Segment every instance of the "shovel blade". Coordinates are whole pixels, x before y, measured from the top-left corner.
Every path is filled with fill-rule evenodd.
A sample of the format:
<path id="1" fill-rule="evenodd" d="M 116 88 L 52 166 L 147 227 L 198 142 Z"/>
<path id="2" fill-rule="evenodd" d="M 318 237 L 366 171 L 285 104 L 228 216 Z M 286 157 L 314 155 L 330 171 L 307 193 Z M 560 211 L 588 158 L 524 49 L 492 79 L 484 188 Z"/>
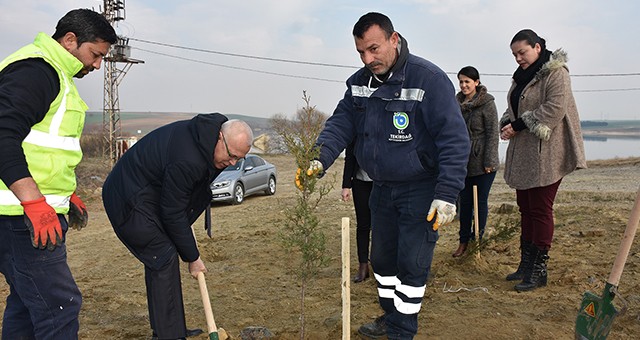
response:
<path id="1" fill-rule="evenodd" d="M 585 293 L 580 307 L 576 321 L 576 334 L 575 338 L 581 340 L 599 340 L 606 339 L 610 331 L 615 317 L 619 312 L 612 303 L 614 296 L 612 292 L 613 285 L 607 283 L 604 290 L 602 297 L 590 292 Z"/>
<path id="2" fill-rule="evenodd" d="M 210 333 L 209 334 L 209 339 L 212 340 L 219 340 L 219 337 L 218 332 L 212 332 Z"/>

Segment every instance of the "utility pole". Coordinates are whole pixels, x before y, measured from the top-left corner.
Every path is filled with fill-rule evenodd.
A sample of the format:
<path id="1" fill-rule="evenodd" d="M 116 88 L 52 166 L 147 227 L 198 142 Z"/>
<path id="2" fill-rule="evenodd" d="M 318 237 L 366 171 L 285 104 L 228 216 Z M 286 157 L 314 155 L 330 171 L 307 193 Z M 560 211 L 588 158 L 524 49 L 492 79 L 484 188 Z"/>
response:
<path id="1" fill-rule="evenodd" d="M 117 43 L 113 45 L 104 62 L 103 129 L 104 142 L 103 155 L 109 158 L 112 167 L 120 156 L 117 145 L 117 138 L 121 136 L 121 127 L 119 101 L 118 87 L 121 81 L 133 64 L 145 63 L 144 61 L 130 58 L 130 46 L 128 46 L 129 39 L 119 35 Z M 104 0 L 104 8 L 103 14 L 112 26 L 118 22 L 125 19 L 125 0 Z M 125 64 L 120 69 L 118 63 Z"/>

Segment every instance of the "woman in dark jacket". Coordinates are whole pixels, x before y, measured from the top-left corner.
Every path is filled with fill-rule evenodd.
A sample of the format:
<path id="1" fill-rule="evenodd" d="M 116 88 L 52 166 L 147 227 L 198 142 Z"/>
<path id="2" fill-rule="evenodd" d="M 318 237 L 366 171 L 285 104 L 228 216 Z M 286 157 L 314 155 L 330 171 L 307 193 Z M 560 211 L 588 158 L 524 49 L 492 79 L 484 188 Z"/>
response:
<path id="1" fill-rule="evenodd" d="M 467 126 L 471 142 L 471 150 L 467 167 L 467 175 L 464 188 L 459 194 L 460 210 L 460 229 L 459 233 L 460 241 L 458 249 L 453 253 L 453 257 L 458 257 L 464 254 L 470 241 L 476 235 L 472 232 L 473 210 L 474 205 L 473 196 L 473 187 L 477 185 L 478 207 L 478 221 L 479 237 L 481 238 L 484 232 L 488 215 L 488 196 L 499 165 L 498 149 L 499 137 L 498 117 L 494 98 L 480 82 L 479 72 L 473 66 L 466 66 L 458 72 L 460 91 L 455 95 L 461 107 L 462 114 Z"/>

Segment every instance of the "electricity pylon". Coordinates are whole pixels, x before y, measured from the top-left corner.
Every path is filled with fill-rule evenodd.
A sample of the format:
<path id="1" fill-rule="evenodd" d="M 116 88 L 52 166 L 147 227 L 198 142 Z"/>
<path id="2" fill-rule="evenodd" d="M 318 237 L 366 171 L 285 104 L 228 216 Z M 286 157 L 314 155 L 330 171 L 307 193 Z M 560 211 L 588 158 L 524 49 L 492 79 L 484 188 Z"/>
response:
<path id="1" fill-rule="evenodd" d="M 145 63 L 144 61 L 130 58 L 130 46 L 128 46 L 129 39 L 119 35 L 117 43 L 113 45 L 107 56 L 105 56 L 104 62 L 103 129 L 104 142 L 103 155 L 109 158 L 112 167 L 117 160 L 119 155 L 117 151 L 116 139 L 121 136 L 121 127 L 119 101 L 118 87 L 121 81 L 133 64 Z M 103 14 L 113 27 L 115 23 L 125 19 L 125 0 L 104 0 L 104 9 Z M 118 68 L 118 63 L 125 64 L 122 67 Z"/>

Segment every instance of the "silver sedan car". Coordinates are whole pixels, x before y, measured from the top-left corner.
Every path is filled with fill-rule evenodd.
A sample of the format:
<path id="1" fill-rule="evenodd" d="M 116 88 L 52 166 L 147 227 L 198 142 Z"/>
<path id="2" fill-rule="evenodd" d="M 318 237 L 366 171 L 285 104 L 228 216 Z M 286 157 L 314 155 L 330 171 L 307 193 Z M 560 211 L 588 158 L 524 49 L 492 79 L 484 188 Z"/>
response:
<path id="1" fill-rule="evenodd" d="M 235 166 L 230 166 L 224 169 L 216 179 L 210 185 L 213 196 L 212 202 L 230 202 L 233 204 L 239 204 L 243 202 L 245 197 L 257 193 L 263 192 L 268 195 L 274 195 L 276 191 L 276 182 L 277 174 L 276 167 L 259 156 L 252 154 L 248 154 L 245 158 L 238 161 Z"/>

